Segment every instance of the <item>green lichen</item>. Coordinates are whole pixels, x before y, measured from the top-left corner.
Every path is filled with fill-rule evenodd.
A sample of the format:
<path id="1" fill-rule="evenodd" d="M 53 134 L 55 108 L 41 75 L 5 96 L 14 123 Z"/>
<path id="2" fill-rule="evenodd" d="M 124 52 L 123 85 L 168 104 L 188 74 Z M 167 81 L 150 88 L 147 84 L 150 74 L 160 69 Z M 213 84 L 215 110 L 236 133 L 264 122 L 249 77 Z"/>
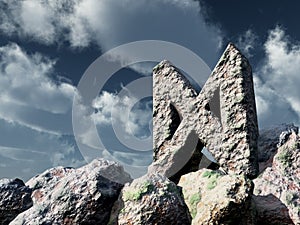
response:
<path id="1" fill-rule="evenodd" d="M 292 153 L 287 149 L 283 149 L 279 154 L 277 158 L 282 164 L 288 167 L 291 166 L 292 162 Z"/>
<path id="2" fill-rule="evenodd" d="M 205 178 L 205 177 L 209 178 L 213 176 L 217 176 L 216 175 L 219 177 L 220 176 L 218 172 L 211 170 L 207 170 L 203 172 L 202 177 Z"/>
<path id="3" fill-rule="evenodd" d="M 215 179 L 210 179 L 207 185 L 207 189 L 211 190 L 214 189 L 217 185 L 217 180 Z"/>
<path id="4" fill-rule="evenodd" d="M 128 191 L 126 193 L 125 191 L 123 195 L 124 201 L 133 200 L 137 200 L 141 197 L 141 193 L 138 191 L 134 192 Z"/>
<path id="5" fill-rule="evenodd" d="M 192 218 L 193 219 L 194 219 L 197 213 L 196 207 L 195 209 L 193 208 L 192 207 L 190 214 Z"/>
<path id="6" fill-rule="evenodd" d="M 147 181 L 141 185 L 137 190 L 131 191 L 127 191 L 123 193 L 123 197 L 124 201 L 133 200 L 131 201 L 136 201 L 140 199 L 141 199 L 142 196 L 147 193 L 152 192 L 152 191 L 154 188 L 150 181 Z"/>
<path id="7" fill-rule="evenodd" d="M 125 207 L 123 207 L 120 211 L 121 214 L 124 214 L 125 212 Z"/>
<path id="8" fill-rule="evenodd" d="M 197 205 L 200 200 L 201 200 L 201 196 L 200 193 L 196 193 L 194 194 L 190 197 L 189 201 L 191 208 L 191 215 L 193 219 L 194 219 L 197 213 Z"/>
<path id="9" fill-rule="evenodd" d="M 191 196 L 189 201 L 191 205 L 197 205 L 197 204 L 201 199 L 201 195 L 198 193 L 196 193 Z"/>
<path id="10" fill-rule="evenodd" d="M 207 170 L 203 172 L 202 175 L 203 178 L 208 177 L 208 178 L 216 172 L 212 171 L 209 171 Z"/>
<path id="11" fill-rule="evenodd" d="M 220 174 L 214 171 L 205 171 L 202 175 L 202 177 L 204 177 L 208 178 L 207 189 L 210 190 L 214 189 L 217 185 L 217 180 L 220 176 Z"/>

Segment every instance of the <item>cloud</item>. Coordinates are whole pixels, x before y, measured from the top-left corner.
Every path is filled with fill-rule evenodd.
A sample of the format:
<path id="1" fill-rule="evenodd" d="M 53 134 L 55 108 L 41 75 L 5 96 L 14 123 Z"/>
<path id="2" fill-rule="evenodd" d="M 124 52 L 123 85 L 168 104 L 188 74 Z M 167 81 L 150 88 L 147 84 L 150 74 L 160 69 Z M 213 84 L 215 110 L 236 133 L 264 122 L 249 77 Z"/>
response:
<path id="1" fill-rule="evenodd" d="M 11 35 L 17 34 L 23 38 L 29 38 L 39 42 L 47 44 L 51 44 L 57 41 L 57 36 L 56 32 L 67 28 L 67 24 L 63 17 L 67 15 L 68 7 L 71 7 L 72 4 L 68 4 L 68 1 L 60 1 L 58 0 L 41 2 L 41 1 L 28 0 L 24 1 L 12 0 L 3 0 L 0 5 L 1 15 L 2 22 L 0 28 L 4 33 Z M 59 37 L 63 35 L 60 33 Z"/>
<path id="2" fill-rule="evenodd" d="M 206 23 L 201 13 L 201 9 L 197 1 L 187 0 L 180 1 L 176 0 L 155 0 L 151 1 L 143 0 L 138 1 L 132 0 L 119 1 L 117 0 L 104 0 L 100 1 L 96 0 L 72 1 L 51 0 L 41 1 L 30 0 L 24 1 L 14 1 L 4 0 L 0 14 L 1 23 L 0 28 L 5 34 L 16 34 L 22 37 L 28 37 L 45 44 L 58 44 L 65 40 L 69 42 L 72 47 L 79 48 L 86 47 L 92 43 L 99 45 L 102 51 L 106 51 L 116 46 L 132 41 L 154 39 L 174 42 L 185 46 L 193 50 L 212 66 L 217 59 L 216 54 L 221 46 L 222 36 L 219 28 Z"/>
<path id="3" fill-rule="evenodd" d="M 265 60 L 255 73 L 255 87 L 257 107 L 260 125 L 263 126 L 268 126 L 273 124 L 293 122 L 300 126 L 300 88 L 299 90 L 300 82 L 299 72 L 300 70 L 300 45 L 289 37 L 282 28 L 278 27 L 270 31 L 267 40 L 264 45 L 264 48 L 266 56 Z"/>
<path id="4" fill-rule="evenodd" d="M 37 53 L 33 54 L 28 54 L 16 44 L 10 44 L 5 46 L 0 47 L 0 99 L 1 103 L 0 108 L 0 118 L 4 119 L 11 122 L 17 122 L 38 130 L 47 130 L 53 132 L 71 132 L 71 122 L 69 118 L 69 124 L 67 124 L 67 117 L 70 117 L 73 96 L 76 88 L 70 84 L 62 82 L 54 82 L 53 79 L 55 61 L 41 55 Z"/>
<path id="5" fill-rule="evenodd" d="M 104 91 L 101 95 L 94 99 L 92 105 L 96 112 L 91 115 L 92 118 L 97 125 L 107 125 L 112 123 L 113 119 L 115 124 L 119 124 L 129 136 L 133 136 L 132 135 L 140 137 L 140 138 L 147 137 L 147 131 L 149 127 L 149 124 L 152 120 L 152 106 L 150 101 L 146 102 L 143 108 L 141 104 L 135 97 L 130 95 L 130 92 L 127 96 L 120 97 L 116 94 Z"/>
<path id="6" fill-rule="evenodd" d="M 39 1 L 23 1 L 21 4 L 20 24 L 23 30 L 24 34 L 29 35 L 33 34 L 37 39 L 41 39 L 47 43 L 49 43 L 53 42 L 54 37 L 55 29 L 50 18 L 54 16 L 50 10 L 46 7 Z"/>
<path id="7" fill-rule="evenodd" d="M 250 29 L 248 29 L 248 30 L 241 34 L 238 38 L 237 42 L 237 46 L 242 52 L 245 56 L 249 58 L 253 57 L 253 53 L 252 53 L 257 44 L 256 43 L 256 42 L 258 39 L 257 35 Z"/>
<path id="8" fill-rule="evenodd" d="M 56 166 L 71 166 L 75 167 L 83 164 L 84 160 L 76 145 L 74 137 L 72 133 L 71 113 L 73 96 L 76 91 L 75 87 L 68 83 L 64 82 L 60 77 L 58 80 L 54 70 L 55 61 L 37 53 L 28 54 L 16 44 L 12 43 L 8 45 L 0 47 L 0 131 L 1 135 L 0 140 L 0 177 L 20 177 L 23 179 L 27 179 L 38 173 L 48 168 Z"/>
<path id="9" fill-rule="evenodd" d="M 125 93 L 121 96 L 116 93 L 111 93 L 104 91 L 92 101 L 91 105 L 83 105 L 79 96 L 75 100 L 77 101 L 74 115 L 74 131 L 79 148 L 88 162 L 95 157 L 104 157 L 111 160 L 117 161 L 123 165 L 135 177 L 139 176 L 142 171 L 146 171 L 147 167 L 152 161 L 152 137 L 150 142 L 146 141 L 151 134 L 149 130 L 149 124 L 152 120 L 152 101 L 147 99 L 142 99 L 141 102 L 125 88 Z M 122 132 L 121 139 L 117 134 L 113 122 Z M 134 139 L 144 140 L 142 147 Z M 139 167 L 138 171 L 134 171 Z"/>

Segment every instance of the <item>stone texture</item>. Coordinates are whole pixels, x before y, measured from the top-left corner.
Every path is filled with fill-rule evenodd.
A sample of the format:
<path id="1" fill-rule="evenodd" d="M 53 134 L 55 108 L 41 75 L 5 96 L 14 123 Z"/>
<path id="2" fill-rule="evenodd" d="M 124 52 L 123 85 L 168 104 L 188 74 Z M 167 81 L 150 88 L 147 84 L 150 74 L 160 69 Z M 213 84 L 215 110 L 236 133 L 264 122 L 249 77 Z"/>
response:
<path id="1" fill-rule="evenodd" d="M 119 199 L 117 204 L 118 212 L 118 222 L 117 224 L 114 218 L 110 224 L 129 225 L 157 225 L 161 224 L 176 225 L 187 225 L 191 223 L 190 215 L 187 207 L 185 203 L 181 192 L 176 185 L 167 178 L 160 175 L 154 175 L 145 176 L 135 180 L 130 184 L 125 185 L 121 193 L 120 199 Z"/>
<path id="2" fill-rule="evenodd" d="M 277 198 L 270 194 L 266 196 L 252 196 L 252 198 L 256 207 L 257 215 L 257 224 L 260 225 L 292 225 L 293 223 L 291 219 L 290 218 L 287 207 Z"/>
<path id="3" fill-rule="evenodd" d="M 32 193 L 31 189 L 26 186 L 25 185 L 23 181 L 19 179 L 1 179 L 0 182 L 0 225 L 6 225 L 10 222 L 20 213 L 26 210 L 31 207 L 33 203 L 31 197 L 31 193 Z"/>
<path id="4" fill-rule="evenodd" d="M 278 146 L 280 146 L 284 144 L 287 140 L 289 136 L 292 132 L 298 133 L 298 127 L 297 127 L 292 124 L 279 124 L 281 125 L 276 125 L 260 130 L 260 134 L 258 140 L 258 155 L 259 169 L 259 173 L 261 173 L 265 168 L 273 166 L 272 165 L 274 155 L 277 153 Z"/>
<path id="5" fill-rule="evenodd" d="M 85 166 L 78 169 L 66 168 L 59 167 L 51 169 L 32 179 L 27 184 L 34 190 L 32 196 L 34 203 L 33 207 L 22 213 L 11 223 L 11 225 L 42 224 L 106 224 L 109 220 L 111 209 L 119 194 L 123 186 L 120 184 L 107 179 L 108 175 L 114 180 L 118 179 L 128 183 L 131 179 L 128 174 L 124 172 L 123 167 L 114 162 L 110 162 L 103 159 L 98 159 Z"/>
<path id="6" fill-rule="evenodd" d="M 227 173 L 234 174 L 246 174 L 248 177 L 255 178 L 258 172 L 257 151 L 257 142 L 258 132 L 256 111 L 251 68 L 247 60 L 234 45 L 229 44 L 218 63 L 200 93 L 198 95 L 183 74 L 168 61 L 163 61 L 156 66 L 153 70 L 153 109 L 154 163 L 149 167 L 149 172 L 153 171 L 162 173 L 168 177 L 175 175 L 179 176 L 185 173 L 178 172 L 182 167 L 188 163 L 199 142 L 209 150 L 220 165 Z M 214 99 L 219 99 L 220 104 Z"/>
<path id="7" fill-rule="evenodd" d="M 295 224 L 300 224 L 300 158 L 300 138 L 295 132 L 291 132 L 287 141 L 279 147 L 273 158 L 272 166 L 267 168 L 254 180 L 255 186 L 254 194 L 258 196 L 262 196 L 273 195 L 278 199 L 287 207 L 289 215 L 292 220 Z"/>
<path id="8" fill-rule="evenodd" d="M 37 175 L 26 182 L 26 185 L 32 189 L 33 191 L 32 198 L 34 202 L 38 202 L 44 199 L 41 197 L 44 196 L 50 191 L 48 190 L 54 189 L 59 181 L 70 174 L 74 174 L 76 169 L 68 167 L 70 168 L 60 167 L 62 166 L 59 167 L 51 168 L 38 175 Z"/>
<path id="9" fill-rule="evenodd" d="M 253 189 L 253 185 L 250 180 L 241 175 L 237 176 L 233 175 L 224 175 L 219 171 L 214 171 L 206 169 L 201 169 L 199 171 L 187 174 L 181 177 L 178 185 L 182 187 L 184 198 L 186 203 L 193 218 L 192 223 L 193 225 L 224 224 L 230 224 L 234 225 L 243 224 L 255 224 L 255 211 L 252 207 L 251 197 Z"/>

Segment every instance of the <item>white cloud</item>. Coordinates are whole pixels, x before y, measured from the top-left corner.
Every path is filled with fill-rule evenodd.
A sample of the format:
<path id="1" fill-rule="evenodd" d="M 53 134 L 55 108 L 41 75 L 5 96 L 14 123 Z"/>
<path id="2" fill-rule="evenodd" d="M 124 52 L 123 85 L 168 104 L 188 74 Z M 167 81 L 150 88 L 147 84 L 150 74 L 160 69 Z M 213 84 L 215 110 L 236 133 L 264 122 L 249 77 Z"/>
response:
<path id="1" fill-rule="evenodd" d="M 67 83 L 55 84 L 50 76 L 54 73 L 53 68 L 55 61 L 49 59 L 37 53 L 29 55 L 16 44 L 9 45 L 0 47 L 0 99 L 1 103 L 0 108 L 0 118 L 13 122 L 17 122 L 35 129 L 42 130 L 48 130 L 54 132 L 70 132 L 71 124 L 66 124 L 66 117 L 70 115 L 72 104 L 72 99 L 76 88 Z M 56 119 L 58 120 L 54 123 L 51 123 Z M 63 122 L 60 124 L 57 122 Z"/>
<path id="2" fill-rule="evenodd" d="M 121 97 L 114 93 L 109 93 L 104 91 L 97 97 L 93 101 L 91 106 L 81 104 L 81 100 L 78 95 L 77 101 L 78 100 L 75 114 L 73 114 L 75 122 L 74 130 L 78 146 L 86 160 L 89 161 L 96 157 L 103 157 L 107 159 L 117 161 L 123 165 L 128 172 L 130 172 L 133 177 L 138 177 L 147 171 L 147 166 L 152 162 L 152 151 L 135 151 L 128 145 L 119 143 L 123 142 L 116 136 L 116 132 L 112 127 L 113 120 L 124 132 L 123 132 L 122 138 L 129 138 L 130 142 L 135 135 L 140 140 L 149 135 L 144 131 L 148 128 L 152 118 L 152 108 L 148 102 L 144 105 L 140 103 L 136 103 L 137 99 L 128 92 L 122 97 Z M 143 148 L 152 149 L 152 141 L 151 146 L 143 145 Z"/>
<path id="3" fill-rule="evenodd" d="M 149 122 L 151 122 L 152 116 L 152 107 L 147 103 L 145 108 L 141 108 L 139 102 L 135 97 L 130 95 L 130 93 L 126 96 L 120 97 L 116 94 L 110 93 L 104 91 L 101 95 L 94 99 L 92 107 L 97 111 L 91 115 L 92 118 L 96 124 L 101 125 L 107 125 L 112 123 L 112 120 L 123 128 L 126 133 L 130 136 L 134 135 L 143 138 L 143 135 L 145 135 L 145 131 L 149 126 Z M 133 110 L 132 106 L 136 106 Z M 110 115 L 114 115 L 113 117 Z"/>
<path id="4" fill-rule="evenodd" d="M 0 140 L 0 161 L 1 166 L 0 177 L 20 177 L 23 179 L 27 179 L 38 173 L 48 168 L 59 165 L 64 166 L 77 166 L 82 164 L 83 160 L 72 135 L 66 135 L 72 133 L 71 113 L 73 96 L 77 89 L 70 84 L 58 80 L 54 82 L 54 69 L 55 61 L 48 58 L 37 53 L 32 54 L 28 54 L 15 43 L 0 47 L 0 131 L 1 135 Z"/>
<path id="5" fill-rule="evenodd" d="M 291 40 L 280 27 L 277 27 L 270 31 L 268 38 L 264 45 L 266 57 L 263 65 L 256 72 L 255 83 L 256 99 L 259 119 L 261 127 L 285 122 L 293 122 L 300 126 L 300 88 L 299 90 L 300 82 L 299 72 L 300 70 L 300 45 Z"/>
<path id="6" fill-rule="evenodd" d="M 256 45 L 256 42 L 258 38 L 256 34 L 250 29 L 249 29 L 246 31 L 238 37 L 237 45 L 238 47 L 246 57 L 250 58 L 253 57 L 253 53 L 252 53 Z"/>
<path id="7" fill-rule="evenodd" d="M 217 59 L 216 54 L 219 49 L 222 35 L 219 29 L 211 25 L 206 24 L 201 13 L 201 9 L 197 1 L 189 0 L 180 1 L 178 0 L 155 0 L 151 1 L 143 0 L 138 1 L 132 0 L 118 1 L 120 0 L 101 0 L 67 1 L 55 0 L 37 1 L 33 0 L 19 1 L 11 1 L 5 0 L 7 5 L 2 7 L 0 18 L 3 22 L 1 23 L 0 28 L 5 34 L 17 34 L 22 37 L 33 37 L 34 39 L 46 44 L 61 43 L 62 40 L 68 40 L 73 47 L 85 47 L 92 43 L 96 43 L 105 51 L 121 44 L 137 40 L 152 39 L 175 42 L 193 50 L 212 66 Z"/>
<path id="8" fill-rule="evenodd" d="M 46 42 L 46 43 L 50 43 L 53 42 L 54 37 L 55 33 L 55 29 L 51 18 L 54 16 L 49 8 L 44 5 L 39 1 L 23 1 L 21 4 L 20 23 L 21 28 L 22 26 L 23 32 L 27 35 L 32 35 L 38 39 L 40 39 Z"/>

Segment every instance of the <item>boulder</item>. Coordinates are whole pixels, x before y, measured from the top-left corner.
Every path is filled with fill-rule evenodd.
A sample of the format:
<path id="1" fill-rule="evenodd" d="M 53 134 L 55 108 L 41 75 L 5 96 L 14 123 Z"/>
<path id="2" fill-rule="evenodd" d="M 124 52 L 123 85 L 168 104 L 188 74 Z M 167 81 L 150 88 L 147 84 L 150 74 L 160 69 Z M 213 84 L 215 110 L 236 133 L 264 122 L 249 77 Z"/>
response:
<path id="1" fill-rule="evenodd" d="M 1 179 L 0 182 L 0 225 L 6 225 L 14 219 L 17 215 L 26 210 L 30 208 L 33 204 L 31 197 L 32 190 L 29 187 L 25 186 L 24 182 L 22 180 L 18 179 Z"/>
<path id="2" fill-rule="evenodd" d="M 123 182 L 132 180 L 119 164 L 102 159 L 96 159 L 89 164 L 78 169 L 65 168 L 60 167 L 51 169 L 28 181 L 28 185 L 34 190 L 32 194 L 34 205 L 28 210 L 22 213 L 15 219 L 11 223 L 11 225 L 54 224 L 106 224 L 109 220 L 111 209 L 118 197 L 123 185 L 112 180 L 119 180 Z"/>
<path id="3" fill-rule="evenodd" d="M 169 224 L 170 225 L 187 225 L 191 223 L 191 218 L 187 207 L 185 203 L 180 189 L 166 177 L 156 174 L 146 175 L 145 176 L 135 180 L 131 184 L 126 184 L 122 191 L 119 199 L 117 203 L 117 213 L 114 213 L 115 217 L 111 219 L 111 224 L 126 225 L 130 224 L 135 225 Z M 116 216 L 118 221 L 116 223 Z"/>
<path id="4" fill-rule="evenodd" d="M 257 215 L 257 224 L 260 225 L 292 225 L 293 223 L 289 215 L 288 209 L 285 204 L 284 204 L 277 198 L 274 195 L 271 194 L 264 196 L 252 196 L 252 199 L 256 207 Z"/>
<path id="5" fill-rule="evenodd" d="M 199 171 L 187 174 L 181 177 L 178 185 L 182 187 L 184 198 L 186 203 L 193 218 L 192 223 L 194 225 L 221 224 L 231 225 L 246 224 L 255 224 L 255 209 L 252 205 L 251 197 L 253 189 L 253 183 L 243 175 L 225 175 L 221 172 L 207 169 L 201 169 Z"/>
<path id="6" fill-rule="evenodd" d="M 273 160 L 271 166 L 266 168 L 254 181 L 255 187 L 254 191 L 255 195 L 260 196 L 266 196 L 270 195 L 274 196 L 279 200 L 287 207 L 289 215 L 292 220 L 295 224 L 300 224 L 300 158 L 300 138 L 295 132 L 291 132 L 288 138 L 285 143 L 281 143 L 278 148 L 273 157 Z"/>
<path id="7" fill-rule="evenodd" d="M 270 127 L 260 130 L 260 134 L 258 140 L 258 155 L 259 169 L 259 173 L 261 173 L 265 168 L 273 166 L 272 165 L 274 155 L 277 153 L 278 146 L 280 146 L 284 144 L 287 140 L 289 136 L 292 132 L 298 133 L 298 127 L 294 126 L 294 124 L 282 124 L 278 125 L 274 125 Z"/>

